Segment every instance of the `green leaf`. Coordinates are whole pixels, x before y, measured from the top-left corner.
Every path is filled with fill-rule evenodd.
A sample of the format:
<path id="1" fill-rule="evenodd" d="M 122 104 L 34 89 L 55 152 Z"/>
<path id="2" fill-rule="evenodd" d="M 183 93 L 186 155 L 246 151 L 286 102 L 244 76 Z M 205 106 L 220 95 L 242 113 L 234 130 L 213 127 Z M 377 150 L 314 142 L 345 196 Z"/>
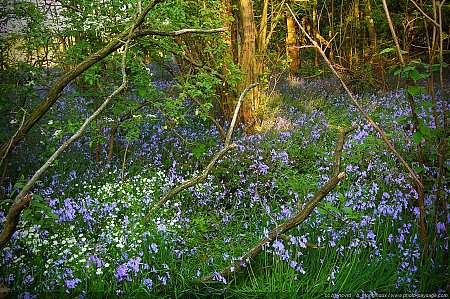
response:
<path id="1" fill-rule="evenodd" d="M 317 209 L 320 214 L 327 215 L 328 213 L 328 212 L 321 208 L 319 208 Z"/>
<path id="2" fill-rule="evenodd" d="M 198 158 L 202 156 L 202 154 L 206 152 L 206 149 L 204 144 L 197 144 L 197 146 L 192 149 L 192 152 L 196 158 Z"/>
<path id="3" fill-rule="evenodd" d="M 415 169 L 417 174 L 423 173 L 427 170 L 423 167 L 418 167 Z"/>
<path id="4" fill-rule="evenodd" d="M 408 86 L 407 91 L 411 96 L 416 96 L 420 94 L 418 93 L 426 93 L 426 91 L 424 87 L 420 86 Z"/>
<path id="5" fill-rule="evenodd" d="M 353 212 L 352 208 L 348 207 L 343 207 L 342 210 L 346 213 L 350 215 L 354 214 L 353 213 Z"/>
<path id="6" fill-rule="evenodd" d="M 383 50 L 379 53 L 381 55 L 387 53 L 395 52 L 396 51 L 394 47 L 389 47 L 391 48 L 387 48 Z"/>
<path id="7" fill-rule="evenodd" d="M 33 194 L 32 196 L 35 200 L 42 201 L 43 199 L 43 197 L 37 194 Z"/>
<path id="8" fill-rule="evenodd" d="M 414 68 L 409 74 L 411 79 L 415 82 L 421 78 L 420 74 L 418 70 Z"/>
<path id="9" fill-rule="evenodd" d="M 431 129 L 428 127 L 423 125 L 419 127 L 420 132 L 425 136 L 430 136 L 431 134 Z"/>
<path id="10" fill-rule="evenodd" d="M 396 76 L 402 73 L 402 71 L 403 70 L 399 69 L 395 71 L 393 75 Z"/>
<path id="11" fill-rule="evenodd" d="M 44 211 L 51 211 L 51 208 L 44 204 L 39 202 L 34 201 L 33 200 L 32 205 Z"/>
<path id="12" fill-rule="evenodd" d="M 435 72 L 440 70 L 440 68 L 441 64 L 439 63 L 437 64 L 433 64 L 432 67 L 432 71 Z M 448 67 L 448 64 L 446 62 L 442 62 L 442 67 L 444 68 Z"/>
<path id="13" fill-rule="evenodd" d="M 422 141 L 423 137 L 422 133 L 418 131 L 419 132 L 415 132 L 413 135 L 412 140 L 417 144 L 418 144 Z"/>
<path id="14" fill-rule="evenodd" d="M 435 103 L 429 101 L 425 101 L 418 104 L 421 105 L 421 106 L 426 108 L 431 107 L 435 107 Z"/>
<path id="15" fill-rule="evenodd" d="M 331 205 L 331 203 L 330 203 L 326 205 L 326 208 L 330 211 L 332 211 L 336 213 L 340 213 L 340 210 L 337 208 Z"/>
<path id="16" fill-rule="evenodd" d="M 438 157 L 438 153 L 435 151 L 431 152 L 431 153 L 429 157 L 429 161 L 431 162 L 435 161 Z"/>
<path id="17" fill-rule="evenodd" d="M 402 123 L 406 121 L 409 117 L 405 115 L 401 116 L 395 119 L 397 120 L 394 120 L 398 123 Z"/>
<path id="18" fill-rule="evenodd" d="M 59 220 L 59 215 L 55 213 L 51 212 L 48 212 L 47 215 L 53 219 L 58 220 Z"/>

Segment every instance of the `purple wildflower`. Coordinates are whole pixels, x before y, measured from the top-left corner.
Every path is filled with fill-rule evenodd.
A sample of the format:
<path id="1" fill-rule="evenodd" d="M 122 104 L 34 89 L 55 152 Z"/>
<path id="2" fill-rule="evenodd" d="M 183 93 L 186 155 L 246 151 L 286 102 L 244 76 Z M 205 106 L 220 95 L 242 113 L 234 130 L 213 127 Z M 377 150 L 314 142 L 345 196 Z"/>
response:
<path id="1" fill-rule="evenodd" d="M 90 256 L 88 262 L 87 260 L 87 265 L 90 266 L 94 265 L 95 263 L 98 268 L 102 267 L 102 260 L 99 258 L 95 256 Z"/>
<path id="2" fill-rule="evenodd" d="M 131 281 L 131 278 L 128 273 L 128 269 L 127 264 L 122 264 L 117 268 L 115 276 L 117 280 L 117 282 L 120 282 L 124 280 L 129 281 Z"/>
<path id="3" fill-rule="evenodd" d="M 283 243 L 278 240 L 276 240 L 274 241 L 272 246 L 273 246 L 275 250 L 280 252 L 284 251 L 284 247 Z"/>
<path id="4" fill-rule="evenodd" d="M 142 258 L 138 257 L 135 259 L 130 258 L 127 264 L 129 268 L 133 270 L 136 276 L 139 271 L 139 265 L 141 261 L 141 259 Z"/>
<path id="5" fill-rule="evenodd" d="M 145 280 L 144 278 L 144 283 L 145 287 L 148 287 L 146 288 L 151 289 L 153 287 L 153 283 L 152 279 L 148 278 L 146 278 Z"/>
<path id="6" fill-rule="evenodd" d="M 155 253 L 159 252 L 158 251 L 158 247 L 157 244 L 153 243 L 150 245 L 151 250 Z"/>
<path id="7" fill-rule="evenodd" d="M 294 269 L 296 268 L 294 267 L 296 267 L 298 263 L 295 261 L 291 261 L 290 263 L 290 267 Z"/>
<path id="8" fill-rule="evenodd" d="M 81 280 L 77 278 L 73 279 L 70 279 L 65 281 L 66 287 L 70 289 L 71 289 L 75 288 L 78 283 L 82 281 Z"/>

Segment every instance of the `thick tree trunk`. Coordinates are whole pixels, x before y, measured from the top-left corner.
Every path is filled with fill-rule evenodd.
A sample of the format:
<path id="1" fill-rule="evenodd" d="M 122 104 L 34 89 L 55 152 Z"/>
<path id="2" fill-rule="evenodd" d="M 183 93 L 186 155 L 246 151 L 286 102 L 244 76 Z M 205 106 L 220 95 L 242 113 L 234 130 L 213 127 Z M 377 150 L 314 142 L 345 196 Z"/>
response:
<path id="1" fill-rule="evenodd" d="M 300 57 L 299 52 L 300 50 L 298 46 L 297 32 L 296 30 L 295 21 L 292 15 L 288 11 L 286 14 L 286 40 L 285 38 L 286 46 L 286 53 L 288 61 L 289 69 L 289 74 L 291 77 L 295 76 L 300 68 Z"/>
<path id="2" fill-rule="evenodd" d="M 242 90 L 247 86 L 258 81 L 258 75 L 256 61 L 256 28 L 252 3 L 252 0 L 239 0 L 238 3 L 238 36 L 238 64 L 241 70 L 245 73 L 242 81 L 239 85 L 239 89 Z M 257 105 L 259 98 L 259 89 L 258 87 L 249 92 L 242 105 L 240 119 L 244 125 L 246 133 L 253 134 L 257 129 L 258 125 L 256 118 L 254 109 Z"/>

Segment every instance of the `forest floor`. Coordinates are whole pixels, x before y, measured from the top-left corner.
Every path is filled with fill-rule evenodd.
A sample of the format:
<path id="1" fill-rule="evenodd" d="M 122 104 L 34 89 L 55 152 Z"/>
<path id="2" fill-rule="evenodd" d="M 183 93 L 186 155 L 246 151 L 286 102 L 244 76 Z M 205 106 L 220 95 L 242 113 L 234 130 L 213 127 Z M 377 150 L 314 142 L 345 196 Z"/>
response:
<path id="1" fill-rule="evenodd" d="M 261 132 L 247 137 L 239 128 L 232 139 L 238 145 L 222 157 L 205 182 L 183 191 L 159 209 L 152 208 L 162 195 L 175 186 L 199 174 L 223 145 L 217 130 L 190 109 L 184 121 L 173 127 L 167 126 L 161 113 L 147 108 L 139 112 L 118 132 L 113 159 L 106 161 L 108 138 L 102 139 L 101 162 L 95 162 L 95 137 L 99 135 L 96 124 L 64 154 L 37 185 L 31 206 L 24 211 L 19 229 L 7 247 L 2 250 L 0 264 L 0 284 L 10 289 L 16 297 L 125 298 L 321 298 L 325 296 L 372 298 L 385 294 L 430 295 L 444 298 L 448 292 L 448 235 L 441 214 L 436 225 L 436 241 L 432 242 L 434 206 L 438 173 L 435 165 L 428 164 L 422 171 L 425 179 L 426 196 L 425 201 L 431 259 L 425 260 L 422 254 L 417 193 L 407 172 L 389 151 L 372 127 L 365 121 L 332 79 L 301 80 L 282 79 L 272 93 L 263 97 L 267 107 L 259 112 Z M 89 114 L 90 101 L 78 95 L 74 88 L 67 87 L 63 98 L 41 122 L 37 133 L 16 150 L 15 169 L 26 178 L 44 161 L 47 154 L 69 136 L 79 122 Z M 339 130 L 359 126 L 346 138 L 342 158 L 342 169 L 347 177 L 327 195 L 306 221 L 264 247 L 262 252 L 241 271 L 226 279 L 218 273 L 237 260 L 271 230 L 296 214 L 330 177 L 334 150 Z M 416 170 L 416 146 L 408 122 L 409 110 L 404 91 L 363 92 L 357 97 L 366 111 L 382 126 L 397 149 Z M 449 99 L 442 101 L 437 93 L 437 104 L 427 95 L 417 97 L 418 113 L 428 127 L 433 128 L 433 107 L 439 112 Z M 3 187 L 2 196 L 12 198 L 23 182 Z M 164 91 L 171 89 L 171 80 L 159 80 L 153 85 Z M 426 157 L 433 155 L 433 145 L 423 140 Z M 6 207 L 4 203 L 0 208 L 0 222 L 5 221 Z M 102 125 L 103 135 L 107 136 L 110 126 L 105 119 Z M 203 283 L 201 277 L 213 274 L 214 282 Z M 445 192 L 449 193 L 449 184 L 444 184 Z"/>

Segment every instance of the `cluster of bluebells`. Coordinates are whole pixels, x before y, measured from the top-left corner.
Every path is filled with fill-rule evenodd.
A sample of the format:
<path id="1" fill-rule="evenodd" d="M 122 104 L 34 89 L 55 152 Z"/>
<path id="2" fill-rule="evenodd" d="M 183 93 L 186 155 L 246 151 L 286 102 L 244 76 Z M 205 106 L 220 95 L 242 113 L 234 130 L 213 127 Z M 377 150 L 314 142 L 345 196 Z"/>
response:
<path id="1" fill-rule="evenodd" d="M 169 202 L 158 213 L 151 213 L 152 205 L 169 189 L 198 174 L 221 145 L 217 129 L 198 121 L 178 126 L 176 135 L 161 122 L 141 123 L 140 139 L 133 142 L 123 171 L 121 159 L 113 159 L 106 164 L 99 163 L 101 169 L 87 166 L 92 158 L 87 138 L 79 140 L 71 150 L 79 153 L 70 162 L 62 161 L 61 170 L 72 165 L 69 172 L 50 171 L 44 182 L 39 183 L 35 193 L 40 194 L 57 219 L 35 212 L 34 217 L 44 217 L 46 222 L 31 226 L 32 220 L 22 221 L 20 230 L 14 234 L 12 241 L 2 250 L 0 282 L 14 287 L 15 291 L 28 294 L 57 290 L 76 294 L 87 281 L 115 281 L 118 296 L 128 283 L 155 292 L 172 282 L 176 271 L 186 271 L 188 276 L 199 278 L 203 272 L 215 273 L 214 280 L 227 284 L 227 280 L 217 272 L 219 268 L 239 260 L 250 243 L 264 237 L 277 225 L 293 217 L 318 188 L 330 178 L 330 167 L 333 162 L 333 143 L 336 136 L 330 133 L 332 125 L 326 114 L 315 106 L 313 99 L 330 100 L 339 112 L 348 105 L 348 100 L 340 95 L 332 83 L 326 81 L 308 82 L 302 80 L 286 81 L 279 86 L 279 93 L 292 99 L 311 97 L 300 107 L 287 107 L 272 118 L 264 120 L 265 131 L 253 136 L 240 136 L 237 140 L 238 146 L 228 153 L 205 183 L 191 187 Z M 263 247 L 264 252 L 277 258 L 297 273 L 308 275 L 307 258 L 310 244 L 335 251 L 339 257 L 349 252 L 370 252 L 372 263 L 389 262 L 397 267 L 397 287 L 414 291 L 417 285 L 417 275 L 420 259 L 420 236 L 415 221 L 418 217 L 417 194 L 407 175 L 389 156 L 386 150 L 368 140 L 377 134 L 358 114 L 355 108 L 349 108 L 346 117 L 359 125 L 357 130 L 348 136 L 343 155 L 347 179 L 324 199 L 321 208 L 317 210 L 300 226 L 289 232 L 288 239 L 277 239 Z M 312 164 L 316 172 L 302 178 L 311 180 L 312 190 L 307 193 L 286 183 L 299 173 L 301 155 L 315 144 L 330 144 L 324 155 L 317 158 Z M 389 108 L 392 112 L 381 119 L 393 124 L 394 132 L 401 131 L 395 119 L 408 113 L 407 108 L 394 104 L 398 93 L 369 97 L 367 109 Z M 75 108 L 87 114 L 83 100 L 79 106 L 65 104 L 63 100 L 55 110 L 55 119 L 60 119 L 61 113 Z M 438 225 L 439 250 L 449 249 L 444 222 L 440 218 Z M 342 270 L 337 264 L 328 269 L 326 281 L 333 286 Z M 410 132 L 394 135 L 394 141 L 413 148 Z M 192 144 L 209 144 L 201 155 L 195 154 Z M 376 228 L 379 224 L 390 228 L 386 241 Z M 155 82 L 155 87 L 165 90 L 172 82 Z M 201 263 L 186 269 L 181 266 L 185 260 Z M 145 111 L 160 119 L 164 118 L 159 111 Z M 0 210 L 0 222 L 5 222 L 6 211 Z M 118 143 L 129 144 L 123 136 L 118 136 Z M 427 195 L 426 204 L 431 206 L 433 195 Z M 14 192 L 12 184 L 3 193 Z M 55 123 L 47 123 L 50 129 Z"/>

